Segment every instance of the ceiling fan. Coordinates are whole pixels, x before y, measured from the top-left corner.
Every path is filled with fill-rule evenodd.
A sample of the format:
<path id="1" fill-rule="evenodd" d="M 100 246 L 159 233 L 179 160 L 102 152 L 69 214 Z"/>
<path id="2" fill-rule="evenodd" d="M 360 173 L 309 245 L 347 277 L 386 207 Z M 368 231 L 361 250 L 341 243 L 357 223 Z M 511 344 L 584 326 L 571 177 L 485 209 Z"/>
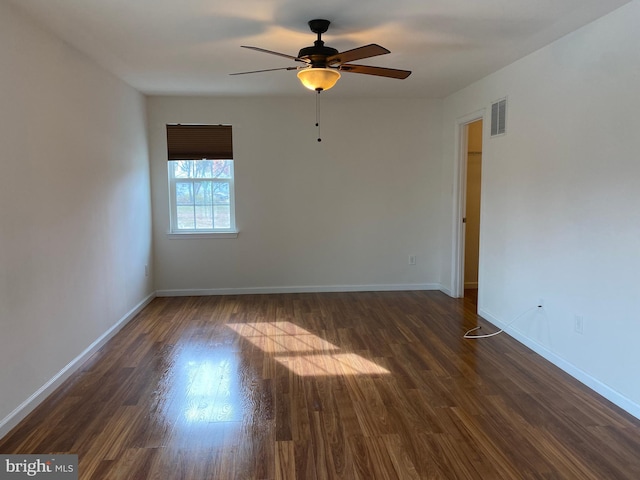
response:
<path id="1" fill-rule="evenodd" d="M 341 72 L 355 73 L 400 79 L 406 79 L 412 71 L 380 67 L 352 64 L 348 62 L 390 53 L 388 49 L 376 44 L 371 44 L 341 52 L 325 45 L 320 36 L 327 31 L 331 21 L 320 19 L 315 19 L 308 22 L 311 32 L 318 34 L 313 46 L 302 48 L 296 56 L 286 54 L 251 46 L 241 46 L 244 48 L 279 56 L 302 63 L 305 65 L 234 73 L 230 75 L 239 75 L 281 70 L 298 70 L 297 76 L 306 88 L 320 92 L 332 88 L 341 76 Z"/>

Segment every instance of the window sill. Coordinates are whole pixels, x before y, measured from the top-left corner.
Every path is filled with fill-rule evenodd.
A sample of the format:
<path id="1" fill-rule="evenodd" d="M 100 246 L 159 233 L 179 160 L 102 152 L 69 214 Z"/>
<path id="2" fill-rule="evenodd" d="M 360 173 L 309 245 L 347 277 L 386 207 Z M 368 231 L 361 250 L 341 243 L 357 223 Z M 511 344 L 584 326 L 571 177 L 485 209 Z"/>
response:
<path id="1" fill-rule="evenodd" d="M 197 239 L 220 238 L 237 238 L 239 233 L 240 232 L 190 232 L 174 233 L 170 232 L 166 234 L 168 239 Z"/>

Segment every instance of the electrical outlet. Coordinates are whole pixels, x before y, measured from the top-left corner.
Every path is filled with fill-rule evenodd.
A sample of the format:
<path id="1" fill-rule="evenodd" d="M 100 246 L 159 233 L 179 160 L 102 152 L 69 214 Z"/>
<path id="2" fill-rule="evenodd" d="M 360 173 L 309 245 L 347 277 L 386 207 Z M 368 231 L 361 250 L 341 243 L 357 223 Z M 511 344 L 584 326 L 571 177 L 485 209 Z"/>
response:
<path id="1" fill-rule="evenodd" d="M 148 277 L 149 275 L 149 269 L 148 265 L 145 265 L 144 267 L 145 273 L 145 277 Z"/>
<path id="2" fill-rule="evenodd" d="M 416 265 L 416 256 L 414 255 L 409 255 L 409 265 Z"/>
<path id="3" fill-rule="evenodd" d="M 579 334 L 583 334 L 584 332 L 584 320 L 582 316 L 578 315 L 576 315 L 574 319 L 574 328 L 575 332 Z"/>

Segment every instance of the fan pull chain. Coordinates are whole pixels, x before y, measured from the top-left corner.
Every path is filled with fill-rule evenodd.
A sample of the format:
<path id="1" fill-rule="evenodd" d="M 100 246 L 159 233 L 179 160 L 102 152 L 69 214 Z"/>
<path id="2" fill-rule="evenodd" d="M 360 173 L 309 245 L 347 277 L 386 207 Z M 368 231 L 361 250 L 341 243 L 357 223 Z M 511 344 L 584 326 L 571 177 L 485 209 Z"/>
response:
<path id="1" fill-rule="evenodd" d="M 319 142 L 323 141 L 321 140 L 320 131 L 320 101 L 319 101 L 321 90 L 317 90 L 316 101 L 316 126 L 318 129 L 318 136 L 317 141 Z"/>

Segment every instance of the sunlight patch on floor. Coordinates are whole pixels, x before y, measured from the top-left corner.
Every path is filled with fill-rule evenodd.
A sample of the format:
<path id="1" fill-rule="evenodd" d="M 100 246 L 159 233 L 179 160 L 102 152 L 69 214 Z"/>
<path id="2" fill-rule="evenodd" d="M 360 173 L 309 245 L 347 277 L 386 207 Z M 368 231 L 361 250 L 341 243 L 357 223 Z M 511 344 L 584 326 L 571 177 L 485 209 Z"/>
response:
<path id="1" fill-rule="evenodd" d="M 357 354 L 344 352 L 337 346 L 288 321 L 245 323 L 229 324 L 228 327 L 265 352 L 273 355 L 276 361 L 300 376 L 366 375 L 381 374 L 390 374 L 388 370 Z"/>
<path id="2" fill-rule="evenodd" d="M 345 375 L 361 375 L 388 374 L 389 371 L 370 361 L 354 353 L 339 353 L 335 354 L 330 354 L 308 355 L 292 357 L 275 357 L 276 361 L 290 369 L 296 374 L 300 376 L 322 376 Z"/>
<path id="3" fill-rule="evenodd" d="M 339 348 L 317 336 L 291 323 L 292 322 L 284 322 L 231 324 L 227 326 L 232 329 L 259 348 L 265 352 L 275 354 L 292 352 L 296 353 L 338 351 Z"/>

